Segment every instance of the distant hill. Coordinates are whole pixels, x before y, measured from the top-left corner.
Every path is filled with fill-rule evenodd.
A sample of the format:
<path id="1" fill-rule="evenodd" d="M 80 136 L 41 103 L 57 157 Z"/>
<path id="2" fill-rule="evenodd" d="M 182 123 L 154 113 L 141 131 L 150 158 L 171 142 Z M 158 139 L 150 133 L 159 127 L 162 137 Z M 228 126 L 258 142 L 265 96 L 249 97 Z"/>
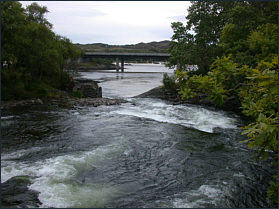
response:
<path id="1" fill-rule="evenodd" d="M 80 48 L 86 52 L 147 52 L 166 53 L 169 46 L 170 41 L 166 40 L 165 41 L 145 43 L 142 42 L 137 44 L 125 45 L 110 45 L 102 43 L 82 44 L 75 44 L 76 46 Z"/>

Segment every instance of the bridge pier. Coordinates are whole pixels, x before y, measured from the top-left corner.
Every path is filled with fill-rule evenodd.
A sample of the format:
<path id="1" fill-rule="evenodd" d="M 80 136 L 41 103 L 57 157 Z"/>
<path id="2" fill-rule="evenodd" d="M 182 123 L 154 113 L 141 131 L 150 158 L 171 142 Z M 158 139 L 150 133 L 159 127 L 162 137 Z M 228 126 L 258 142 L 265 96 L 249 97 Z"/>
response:
<path id="1" fill-rule="evenodd" d="M 121 71 L 124 72 L 124 58 L 121 58 Z"/>
<path id="2" fill-rule="evenodd" d="M 121 72 L 124 72 L 124 58 L 121 58 L 121 66 L 119 66 L 119 59 L 117 56 L 116 61 L 116 69 L 118 73 L 120 68 L 121 68 Z"/>
<path id="3" fill-rule="evenodd" d="M 119 71 L 119 58 L 117 56 L 116 61 L 116 69 L 118 73 Z"/>

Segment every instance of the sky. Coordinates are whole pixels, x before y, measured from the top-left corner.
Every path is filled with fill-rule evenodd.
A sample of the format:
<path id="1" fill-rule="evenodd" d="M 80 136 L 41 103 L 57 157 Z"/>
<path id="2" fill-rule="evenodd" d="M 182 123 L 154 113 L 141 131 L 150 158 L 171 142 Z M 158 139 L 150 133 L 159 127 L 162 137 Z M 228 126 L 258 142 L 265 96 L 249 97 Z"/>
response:
<path id="1" fill-rule="evenodd" d="M 142 42 L 146 43 L 156 41 L 170 40 L 173 33 L 170 23 L 179 21 L 185 24 L 186 20 L 187 12 L 188 7 L 191 5 L 190 1 L 20 1 L 20 2 L 24 8 L 33 2 L 37 2 L 41 6 L 46 6 L 50 12 L 45 16 L 52 25 L 53 23 L 53 30 L 56 34 L 67 37 L 74 43 L 86 44 L 97 43 L 104 43 L 112 45 L 117 45 L 134 44 Z"/>

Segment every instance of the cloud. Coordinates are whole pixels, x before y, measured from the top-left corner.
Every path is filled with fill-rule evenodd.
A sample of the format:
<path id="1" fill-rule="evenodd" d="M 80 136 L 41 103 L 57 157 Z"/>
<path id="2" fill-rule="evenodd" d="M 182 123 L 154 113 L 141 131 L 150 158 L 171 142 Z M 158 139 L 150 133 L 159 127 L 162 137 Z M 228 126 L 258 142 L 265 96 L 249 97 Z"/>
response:
<path id="1" fill-rule="evenodd" d="M 168 17 L 168 19 L 172 19 L 173 20 L 182 22 L 186 22 L 186 18 L 185 20 L 186 15 L 180 15 L 178 16 L 174 16 Z"/>
<path id="2" fill-rule="evenodd" d="M 49 12 L 46 17 L 53 25 L 53 29 L 57 34 L 68 37 L 73 43 L 96 43 L 98 42 L 112 44 L 132 44 L 142 42 L 147 42 L 164 40 L 168 40 L 172 35 L 171 22 L 185 20 L 185 16 L 187 15 L 187 8 L 191 3 L 188 1 L 37 1 L 39 5 L 47 6 Z M 23 6 L 29 5 L 32 1 L 22 1 Z"/>

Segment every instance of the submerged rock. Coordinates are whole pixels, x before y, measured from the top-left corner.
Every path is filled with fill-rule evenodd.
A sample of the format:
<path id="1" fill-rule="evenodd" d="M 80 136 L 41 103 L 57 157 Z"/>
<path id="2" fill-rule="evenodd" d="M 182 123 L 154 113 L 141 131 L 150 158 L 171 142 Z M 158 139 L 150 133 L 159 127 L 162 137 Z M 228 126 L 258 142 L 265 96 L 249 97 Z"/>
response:
<path id="1" fill-rule="evenodd" d="M 1 208 L 17 208 L 15 207 L 24 208 L 31 208 L 38 207 L 42 204 L 38 198 L 39 192 L 33 190 L 29 190 L 28 187 L 31 183 L 28 177 L 26 176 L 17 176 L 19 177 L 14 177 L 1 184 Z"/>

